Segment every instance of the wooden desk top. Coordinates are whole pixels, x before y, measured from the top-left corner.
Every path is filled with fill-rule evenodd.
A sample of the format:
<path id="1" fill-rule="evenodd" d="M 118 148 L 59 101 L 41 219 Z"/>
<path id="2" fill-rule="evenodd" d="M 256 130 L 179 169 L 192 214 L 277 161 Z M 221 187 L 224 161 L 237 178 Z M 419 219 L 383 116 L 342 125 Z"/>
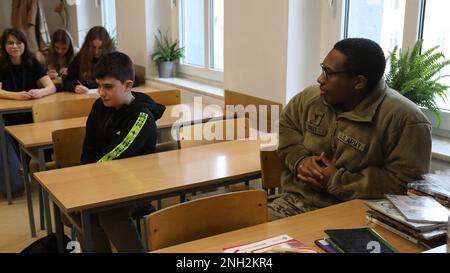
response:
<path id="1" fill-rule="evenodd" d="M 323 231 L 329 229 L 342 229 L 367 227 L 365 218 L 367 208 L 363 201 L 356 200 L 301 215 L 251 227 L 232 232 L 179 245 L 155 251 L 161 253 L 222 253 L 224 248 L 255 242 L 277 236 L 286 234 L 302 242 L 320 252 L 324 252 L 315 245 L 314 241 L 328 236 Z M 398 250 L 402 253 L 415 253 L 425 251 L 425 248 L 414 244 L 389 231 L 375 225 L 371 224 L 369 226 L 375 229 L 378 233 Z"/>
<path id="2" fill-rule="evenodd" d="M 52 198 L 62 210 L 69 213 L 118 203 L 122 202 L 185 190 L 200 186 L 206 186 L 234 179 L 239 179 L 260 173 L 260 163 L 259 154 L 260 146 L 258 141 L 252 141 L 240 140 L 208 145 L 156 154 L 108 162 L 100 164 L 93 164 L 38 173 L 34 174 L 38 181 L 49 193 Z"/>
<path id="3" fill-rule="evenodd" d="M 33 105 L 42 103 L 46 103 L 62 101 L 69 100 L 81 99 L 93 97 L 98 97 L 98 94 L 84 94 L 82 95 L 69 92 L 59 92 L 43 98 L 35 100 L 31 100 L 23 101 L 12 100 L 0 99 L 0 111 L 6 111 L 27 110 L 31 110 Z"/>
<path id="4" fill-rule="evenodd" d="M 47 145 L 51 145 L 52 141 L 52 132 L 58 130 L 71 128 L 82 127 L 86 125 L 87 117 L 80 117 L 82 118 L 77 118 L 44 122 L 26 124 L 6 127 L 6 131 L 21 144 L 24 148 L 32 148 Z M 170 128 L 177 122 L 178 122 L 184 125 L 203 121 L 214 117 L 223 118 L 222 109 L 217 109 L 217 111 L 208 113 L 201 110 L 207 105 L 201 105 L 190 103 L 177 105 L 167 106 L 165 113 L 157 123 L 158 129 Z M 191 115 L 178 114 L 185 111 L 191 113 Z"/>
<path id="5" fill-rule="evenodd" d="M 29 110 L 31 110 L 32 106 L 35 104 L 54 102 L 68 100 L 82 99 L 92 97 L 98 97 L 98 94 L 85 94 L 81 95 L 70 92 L 59 92 L 52 95 L 39 99 L 35 100 L 21 101 L 12 100 L 0 99 L 0 112 L 6 111 Z M 161 91 L 154 88 L 146 85 L 138 87 L 132 89 L 138 92 L 149 93 L 157 91 Z"/>

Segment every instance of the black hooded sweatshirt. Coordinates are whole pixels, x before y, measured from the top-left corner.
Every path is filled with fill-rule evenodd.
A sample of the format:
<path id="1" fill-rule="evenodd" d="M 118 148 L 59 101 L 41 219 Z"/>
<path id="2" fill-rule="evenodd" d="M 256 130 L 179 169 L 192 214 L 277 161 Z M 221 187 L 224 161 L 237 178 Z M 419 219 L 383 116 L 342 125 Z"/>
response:
<path id="1" fill-rule="evenodd" d="M 86 126 L 86 133 L 81 160 L 81 164 L 88 164 L 132 157 L 148 154 L 154 152 L 157 139 L 157 131 L 156 120 L 160 119 L 165 110 L 165 106 L 156 103 L 148 96 L 142 93 L 132 92 L 135 99 L 130 105 L 125 105 L 119 109 L 105 107 L 101 99 L 99 99 L 95 102 L 88 118 Z"/>

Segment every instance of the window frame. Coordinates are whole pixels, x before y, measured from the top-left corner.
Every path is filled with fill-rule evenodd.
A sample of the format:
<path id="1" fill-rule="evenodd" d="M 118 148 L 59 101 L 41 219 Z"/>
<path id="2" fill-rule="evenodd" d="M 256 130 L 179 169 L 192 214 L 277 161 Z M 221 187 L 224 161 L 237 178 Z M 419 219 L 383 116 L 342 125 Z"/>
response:
<path id="1" fill-rule="evenodd" d="M 181 77 L 188 78 L 205 80 L 220 83 L 224 83 L 224 71 L 213 68 L 214 58 L 213 13 L 213 0 L 204 0 L 204 31 L 205 35 L 204 39 L 205 57 L 204 55 L 205 63 L 205 67 L 185 63 L 185 57 L 179 62 L 178 73 Z M 176 10 L 173 14 L 176 27 L 173 31 L 174 38 L 180 41 L 180 45 L 184 47 L 184 34 L 185 28 L 182 15 L 185 0 L 173 0 L 173 4 Z"/>
<path id="2" fill-rule="evenodd" d="M 116 9 L 116 5 L 114 1 L 110 2 L 107 2 L 111 0 L 101 0 L 100 4 L 101 6 L 101 12 L 102 22 L 103 26 L 107 29 L 109 34 L 117 36 L 117 21 L 116 16 L 117 12 Z M 113 7 L 111 3 L 113 3 Z M 113 26 L 110 25 L 112 24 Z"/>

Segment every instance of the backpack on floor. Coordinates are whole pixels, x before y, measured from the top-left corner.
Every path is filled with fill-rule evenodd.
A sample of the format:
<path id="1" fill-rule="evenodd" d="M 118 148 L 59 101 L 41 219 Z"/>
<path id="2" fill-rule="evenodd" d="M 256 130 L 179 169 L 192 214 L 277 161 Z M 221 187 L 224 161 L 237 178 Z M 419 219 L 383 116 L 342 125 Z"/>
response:
<path id="1" fill-rule="evenodd" d="M 9 135 L 6 136 L 7 154 L 8 166 L 11 185 L 11 192 L 14 193 L 23 192 L 24 188 L 23 171 L 22 173 L 21 163 L 17 149 L 15 145 Z M 5 176 L 4 171 L 3 160 L 6 160 L 0 155 L 0 192 L 6 194 Z"/>
<path id="2" fill-rule="evenodd" d="M 55 232 L 43 238 L 39 239 L 23 250 L 21 253 L 31 254 L 36 253 L 58 253 L 58 251 L 57 240 Z M 65 235 L 64 236 L 64 253 L 69 253 L 73 250 L 67 250 L 66 247 L 71 241 L 69 237 Z"/>

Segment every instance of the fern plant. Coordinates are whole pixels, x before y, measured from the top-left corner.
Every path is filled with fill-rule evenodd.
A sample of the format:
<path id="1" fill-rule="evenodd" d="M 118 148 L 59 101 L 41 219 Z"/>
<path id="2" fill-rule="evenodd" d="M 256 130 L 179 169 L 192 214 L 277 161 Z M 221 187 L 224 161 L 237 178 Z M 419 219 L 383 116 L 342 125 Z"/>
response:
<path id="1" fill-rule="evenodd" d="M 440 52 L 436 52 L 439 46 L 434 47 L 421 54 L 423 41 L 419 40 L 415 44 L 414 48 L 410 53 L 409 49 L 406 53 L 399 51 L 397 47 L 389 54 L 390 70 L 386 77 L 387 84 L 418 105 L 427 108 L 433 113 L 436 118 L 439 127 L 441 121 L 440 110 L 435 100 L 438 96 L 447 102 L 447 91 L 450 86 L 440 83 L 443 78 L 448 77 L 448 75 L 441 75 L 442 70 L 450 64 L 450 60 L 446 60 L 444 54 Z"/>
<path id="2" fill-rule="evenodd" d="M 159 29 L 158 31 L 159 35 L 157 36 L 155 35 L 156 44 L 156 48 L 155 52 L 151 55 L 152 59 L 158 64 L 164 62 L 172 62 L 184 57 L 184 48 L 179 48 L 179 40 L 172 41 L 169 39 L 167 31 L 164 35 Z"/>

